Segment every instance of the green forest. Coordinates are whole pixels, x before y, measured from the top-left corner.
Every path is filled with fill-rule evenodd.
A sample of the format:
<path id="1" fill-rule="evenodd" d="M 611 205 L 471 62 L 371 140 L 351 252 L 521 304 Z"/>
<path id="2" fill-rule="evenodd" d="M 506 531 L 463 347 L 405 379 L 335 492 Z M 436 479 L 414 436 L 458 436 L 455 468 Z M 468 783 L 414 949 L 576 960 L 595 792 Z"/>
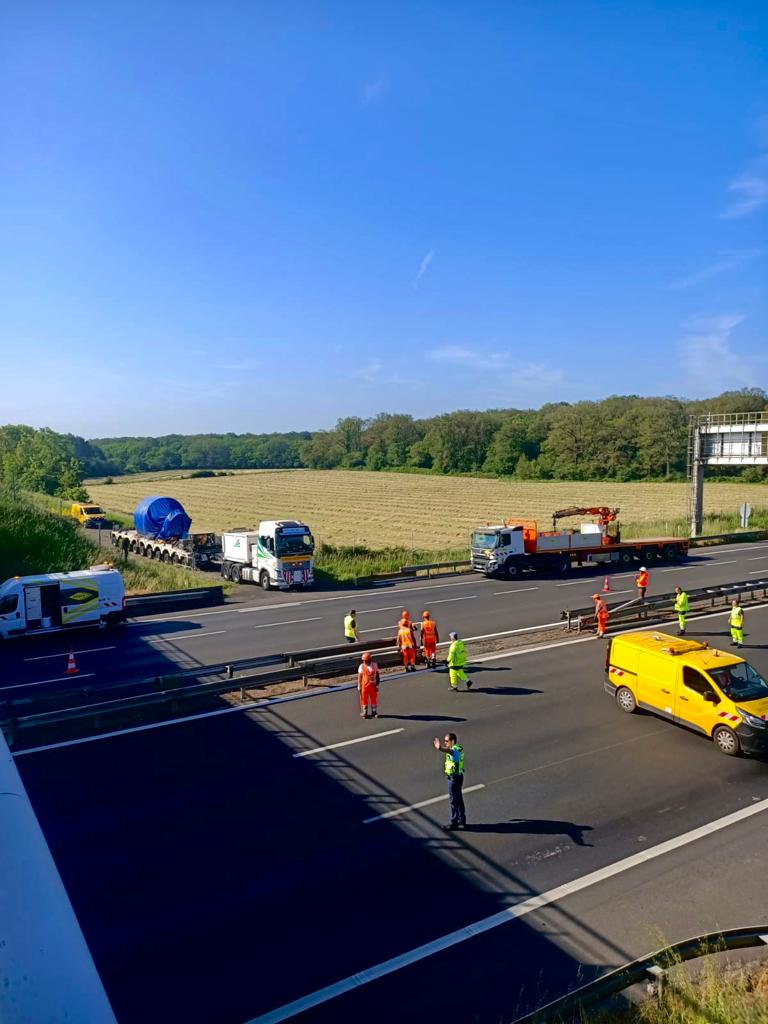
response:
<path id="1" fill-rule="evenodd" d="M 536 410 L 458 411 L 423 419 L 404 414 L 381 413 L 368 420 L 353 416 L 342 417 L 332 430 L 263 434 L 210 434 L 88 439 L 25 426 L 0 426 L 0 480 L 7 488 L 84 498 L 83 479 L 162 470 L 336 468 L 508 476 L 520 479 L 617 480 L 681 479 L 686 472 L 689 417 L 694 414 L 768 411 L 767 391 L 753 388 L 723 393 L 710 399 L 690 401 L 669 397 L 613 396 L 600 401 L 547 404 Z M 725 468 L 719 472 L 759 481 L 766 478 L 765 469 L 753 467 L 742 471 Z"/>

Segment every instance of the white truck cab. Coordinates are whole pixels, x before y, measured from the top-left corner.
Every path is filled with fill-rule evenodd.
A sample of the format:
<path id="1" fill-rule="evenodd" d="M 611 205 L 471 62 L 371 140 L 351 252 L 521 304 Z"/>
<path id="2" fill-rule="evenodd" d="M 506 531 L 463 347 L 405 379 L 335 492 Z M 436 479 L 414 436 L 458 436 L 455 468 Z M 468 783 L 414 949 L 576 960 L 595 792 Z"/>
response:
<path id="1" fill-rule="evenodd" d="M 222 558 L 221 573 L 224 578 L 236 582 L 246 581 L 257 582 L 265 590 L 275 587 L 284 590 L 294 587 L 310 588 L 314 583 L 313 566 L 314 541 L 310 529 L 306 524 L 293 520 L 261 521 L 257 530 L 235 530 L 222 534 Z"/>
<path id="2" fill-rule="evenodd" d="M 123 580 L 118 570 L 104 565 L 74 572 L 42 574 L 12 578 L 0 585 L 0 639 L 67 630 L 85 626 L 116 626 L 125 619 L 125 594 Z"/>

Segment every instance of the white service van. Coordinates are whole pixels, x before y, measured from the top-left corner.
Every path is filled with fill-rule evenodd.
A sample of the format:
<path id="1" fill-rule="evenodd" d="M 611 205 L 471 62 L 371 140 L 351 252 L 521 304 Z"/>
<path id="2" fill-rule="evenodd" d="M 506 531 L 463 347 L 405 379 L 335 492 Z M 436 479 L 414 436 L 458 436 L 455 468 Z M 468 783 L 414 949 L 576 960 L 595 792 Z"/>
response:
<path id="1" fill-rule="evenodd" d="M 54 573 L 12 578 L 0 585 L 0 639 L 67 630 L 85 626 L 116 626 L 125 619 L 125 593 L 121 573 L 110 566 L 95 566 L 90 569 L 66 573 Z"/>

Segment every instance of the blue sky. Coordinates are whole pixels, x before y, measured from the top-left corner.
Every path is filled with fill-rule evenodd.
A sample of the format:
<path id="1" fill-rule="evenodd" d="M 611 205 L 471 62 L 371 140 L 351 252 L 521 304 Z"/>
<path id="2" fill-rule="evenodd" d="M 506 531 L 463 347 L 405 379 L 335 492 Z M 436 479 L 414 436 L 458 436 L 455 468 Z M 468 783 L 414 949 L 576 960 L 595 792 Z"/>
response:
<path id="1" fill-rule="evenodd" d="M 327 427 L 341 415 L 397 411 L 426 415 L 451 409 L 522 406 L 622 393 L 704 395 L 735 387 L 767 384 L 768 18 L 761 3 L 545 2 L 231 2 L 101 2 L 10 0 L 0 11 L 0 422 L 25 422 L 92 436 L 200 431 L 256 431 Z"/>

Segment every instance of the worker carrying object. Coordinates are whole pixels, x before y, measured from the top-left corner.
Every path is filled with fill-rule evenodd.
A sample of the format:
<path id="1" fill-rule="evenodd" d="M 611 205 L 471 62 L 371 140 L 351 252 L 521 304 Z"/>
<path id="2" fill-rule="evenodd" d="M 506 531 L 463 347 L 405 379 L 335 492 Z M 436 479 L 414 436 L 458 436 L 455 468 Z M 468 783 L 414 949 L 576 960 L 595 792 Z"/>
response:
<path id="1" fill-rule="evenodd" d="M 594 593 L 592 598 L 595 603 L 595 618 L 597 626 L 597 639 L 604 638 L 609 616 L 608 607 L 600 594 Z"/>
<path id="2" fill-rule="evenodd" d="M 638 590 L 638 595 L 641 602 L 645 601 L 645 596 L 649 583 L 649 574 L 647 569 L 645 566 L 641 566 L 635 577 L 635 583 Z"/>
<path id="3" fill-rule="evenodd" d="M 378 711 L 378 691 L 380 680 L 379 668 L 376 662 L 372 660 L 370 652 L 364 652 L 361 657 L 361 663 L 358 669 L 358 689 L 360 697 L 360 717 L 367 718 L 376 718 Z"/>
<path id="4" fill-rule="evenodd" d="M 402 619 L 398 628 L 397 641 L 397 647 L 401 654 L 405 671 L 410 672 L 416 670 L 415 662 L 416 650 L 416 646 L 412 624 L 409 621 L 404 624 Z"/>
<path id="5" fill-rule="evenodd" d="M 439 636 L 436 623 L 432 620 L 429 611 L 422 612 L 422 620 L 420 626 L 420 631 L 422 649 L 424 658 L 427 665 L 433 668 L 436 666 L 436 647 L 439 640 Z"/>
<path id="6" fill-rule="evenodd" d="M 731 645 L 739 647 L 743 646 L 744 630 L 744 610 L 740 605 L 739 598 L 733 598 L 729 618 L 729 622 L 731 637 Z"/>
<path id="7" fill-rule="evenodd" d="M 358 639 L 356 619 L 356 611 L 352 608 L 345 617 L 344 620 L 344 635 L 347 642 L 352 643 L 356 642 Z"/>
<path id="8" fill-rule="evenodd" d="M 678 632 L 679 635 L 685 635 L 686 631 L 686 618 L 689 608 L 689 599 L 687 594 L 679 585 L 675 589 L 675 600 L 674 609 L 677 614 L 679 627 Z"/>
<path id="9" fill-rule="evenodd" d="M 464 642 L 458 638 L 458 633 L 454 631 L 448 635 L 451 641 L 448 652 L 447 661 L 451 690 L 458 693 L 459 682 L 464 682 L 468 691 L 472 687 L 473 681 L 468 678 L 464 670 L 467 658 Z"/>

